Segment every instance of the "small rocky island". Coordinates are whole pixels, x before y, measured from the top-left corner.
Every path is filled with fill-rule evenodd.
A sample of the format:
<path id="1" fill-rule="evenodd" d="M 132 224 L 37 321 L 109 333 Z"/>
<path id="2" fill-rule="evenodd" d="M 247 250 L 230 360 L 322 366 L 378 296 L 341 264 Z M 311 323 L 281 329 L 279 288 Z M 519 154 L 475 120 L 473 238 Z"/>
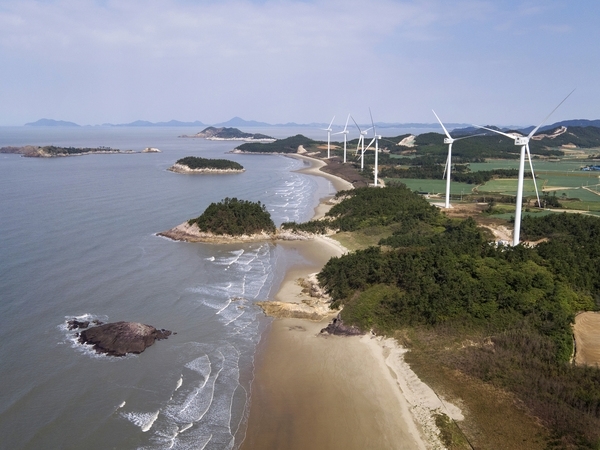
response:
<path id="1" fill-rule="evenodd" d="M 103 324 L 98 321 L 93 322 L 90 328 L 90 321 L 79 321 L 74 319 L 67 321 L 67 325 L 70 330 L 83 330 L 78 333 L 78 339 L 81 344 L 87 344 L 92 345 L 95 351 L 113 356 L 124 356 L 130 353 L 138 354 L 143 352 L 146 348 L 152 346 L 156 340 L 167 339 L 172 333 L 171 331 L 162 329 L 159 330 L 151 326 L 134 322 L 118 322 Z"/>
<path id="2" fill-rule="evenodd" d="M 149 153 L 160 152 L 160 150 L 153 148 L 148 148 L 142 152 L 138 152 L 131 150 L 120 150 L 102 146 L 93 148 L 61 147 L 51 145 L 49 146 L 36 146 L 26 145 L 28 146 L 16 147 L 12 146 L 0 148 L 0 153 L 19 154 L 25 157 L 32 157 L 45 158 L 60 157 L 79 156 L 93 154 L 121 154 L 144 153 Z"/>
<path id="3" fill-rule="evenodd" d="M 175 240 L 191 242 L 242 242 L 274 239 L 277 234 L 276 227 L 265 205 L 260 202 L 243 201 L 236 198 L 226 198 L 218 203 L 211 203 L 204 213 L 198 217 L 187 221 L 176 227 L 157 234 Z"/>
<path id="4" fill-rule="evenodd" d="M 176 163 L 167 170 L 178 173 L 189 174 L 214 173 L 240 173 L 245 171 L 244 167 L 238 163 L 234 161 L 223 159 L 212 159 L 190 156 L 178 160 Z"/>
<path id="5" fill-rule="evenodd" d="M 210 140 L 223 140 L 244 141 L 248 141 L 250 142 L 255 141 L 270 142 L 275 141 L 275 138 L 259 133 L 246 133 L 236 128 L 226 127 L 214 128 L 216 127 L 208 127 L 194 135 L 183 135 L 178 137 L 187 138 L 202 138 Z"/>

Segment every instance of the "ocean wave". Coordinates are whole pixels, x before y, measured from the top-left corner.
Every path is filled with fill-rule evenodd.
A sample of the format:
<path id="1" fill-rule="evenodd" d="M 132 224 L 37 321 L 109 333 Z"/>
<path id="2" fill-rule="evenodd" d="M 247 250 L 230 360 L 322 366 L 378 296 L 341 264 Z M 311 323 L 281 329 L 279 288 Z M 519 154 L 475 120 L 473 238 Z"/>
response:
<path id="1" fill-rule="evenodd" d="M 133 412 L 121 413 L 121 415 L 132 423 L 140 428 L 142 432 L 146 432 L 150 430 L 152 426 L 158 417 L 159 413 L 158 410 L 154 412 L 148 413 Z"/>
<path id="2" fill-rule="evenodd" d="M 144 429 L 150 427 L 154 430 L 150 440 L 154 444 L 151 448 L 170 448 L 177 449 L 192 448 L 196 449 L 206 447 L 210 442 L 210 448 L 233 448 L 234 434 L 231 423 L 232 417 L 233 398 L 240 385 L 240 352 L 232 345 L 227 343 L 203 355 L 185 363 L 184 367 L 190 371 L 181 379 L 183 384 L 173 392 L 172 399 L 159 412 L 151 423 L 152 415 L 140 413 L 123 413 L 122 416 Z"/>

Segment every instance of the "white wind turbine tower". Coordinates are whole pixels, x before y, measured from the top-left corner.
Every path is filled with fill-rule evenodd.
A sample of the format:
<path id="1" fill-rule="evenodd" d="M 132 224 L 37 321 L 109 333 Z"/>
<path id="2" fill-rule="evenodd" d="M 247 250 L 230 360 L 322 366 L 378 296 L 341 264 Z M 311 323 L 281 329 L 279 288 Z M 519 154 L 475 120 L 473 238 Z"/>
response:
<path id="1" fill-rule="evenodd" d="M 436 118 L 442 127 L 447 138 L 444 138 L 444 144 L 448 144 L 448 154 L 446 163 L 444 171 L 444 175 L 446 178 L 446 189 L 445 208 L 450 208 L 450 192 L 451 170 L 451 163 L 452 145 L 455 141 L 472 137 L 476 136 L 474 135 L 457 138 L 452 138 L 451 136 L 437 115 L 433 109 L 432 111 Z"/>
<path id="2" fill-rule="evenodd" d="M 347 140 L 347 136 L 349 132 L 347 129 L 348 123 L 350 118 L 350 114 L 349 114 L 344 128 L 343 131 L 336 133 L 333 134 L 335 135 L 340 134 L 344 134 L 344 151 L 343 162 L 346 163 L 346 156 Z"/>
<path id="3" fill-rule="evenodd" d="M 375 143 L 375 149 L 374 147 L 375 152 L 374 175 L 374 186 L 377 187 L 378 185 L 378 142 L 380 138 L 381 140 L 381 135 L 377 135 L 376 129 L 374 123 L 372 115 L 370 108 L 369 109 L 372 123 L 372 127 L 374 132 L 374 136 L 372 140 L 364 150 L 366 152 L 373 143 Z"/>
<path id="4" fill-rule="evenodd" d="M 361 172 L 364 168 L 364 154 L 365 150 L 364 145 L 364 139 L 368 132 L 371 128 L 369 128 L 363 131 L 360 128 L 352 116 L 352 119 L 360 133 L 356 151 L 355 156 L 358 154 L 359 146 L 360 148 L 362 144 L 361 157 Z"/>
<path id="5" fill-rule="evenodd" d="M 334 116 L 327 129 L 321 129 L 328 132 L 327 145 L 327 157 L 329 160 L 330 156 L 330 141 L 332 128 L 331 127 L 333 122 L 335 118 L 335 116 Z"/>
<path id="6" fill-rule="evenodd" d="M 492 132 L 506 136 L 514 140 L 515 145 L 521 146 L 518 181 L 516 203 L 515 222 L 513 236 L 513 246 L 519 245 L 520 240 L 520 233 L 522 206 L 522 202 L 524 178 L 524 169 L 525 153 L 527 153 L 534 183 L 538 202 L 538 206 L 540 206 L 539 196 L 535 180 L 529 147 L 529 142 L 532 137 L 546 121 L 567 99 L 574 91 L 568 94 L 546 118 L 525 137 L 521 136 L 516 136 L 489 128 L 478 126 L 477 127 L 485 129 Z"/>

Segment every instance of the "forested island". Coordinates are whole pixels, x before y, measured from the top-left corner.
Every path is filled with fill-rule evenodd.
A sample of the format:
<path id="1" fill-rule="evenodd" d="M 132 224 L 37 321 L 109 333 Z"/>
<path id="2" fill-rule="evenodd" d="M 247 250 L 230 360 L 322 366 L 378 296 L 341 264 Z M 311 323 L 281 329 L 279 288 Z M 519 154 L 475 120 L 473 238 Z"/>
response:
<path id="1" fill-rule="evenodd" d="M 473 218 L 451 219 L 404 185 L 393 185 L 381 189 L 363 188 L 338 193 L 336 197 L 341 201 L 328 212 L 325 220 L 282 224 L 283 229 L 317 232 L 334 229 L 347 239 L 371 241 L 371 245 L 329 261 L 318 275 L 319 281 L 333 299 L 332 307 L 343 306 L 340 317 L 346 325 L 399 337 L 403 344 L 413 350 L 406 355 L 406 360 L 426 380 L 438 389 L 461 397 L 473 405 L 481 404 L 476 392 L 481 383 L 488 386 L 486 404 L 500 398 L 502 392 L 508 392 L 549 431 L 548 448 L 596 448 L 600 439 L 600 369 L 571 364 L 574 349 L 572 326 L 576 313 L 583 311 L 598 310 L 600 306 L 600 218 L 564 213 L 523 219 L 522 236 L 531 241 L 541 241 L 535 246 L 522 245 L 511 247 L 496 243 Z M 488 415 L 482 406 L 473 406 L 472 414 Z"/>
<path id="2" fill-rule="evenodd" d="M 299 147 L 304 147 L 307 152 L 310 147 L 315 147 L 321 143 L 306 137 L 300 134 L 283 139 L 279 139 L 270 143 L 246 143 L 239 146 L 234 149 L 233 153 L 298 153 Z"/>
<path id="3" fill-rule="evenodd" d="M 78 156 L 92 154 L 106 154 L 129 153 L 138 153 L 132 150 L 120 150 L 102 146 L 93 148 L 62 147 L 49 145 L 51 146 L 33 146 L 11 147 L 4 147 L 0 148 L 0 153 L 8 153 L 19 154 L 25 157 L 43 157 L 41 158 L 57 157 Z M 143 151 L 146 152 L 156 152 L 157 148 L 150 151 Z"/>
<path id="4" fill-rule="evenodd" d="M 237 162 L 225 159 L 211 159 L 191 156 L 180 159 L 172 166 L 167 170 L 174 172 L 187 174 L 202 173 L 240 173 L 245 171 L 244 167 Z"/>
<path id="5" fill-rule="evenodd" d="M 178 137 L 187 138 L 204 138 L 210 140 L 232 140 L 255 141 L 261 141 L 266 142 L 276 140 L 272 137 L 258 133 L 246 133 L 236 128 L 228 127 L 222 127 L 218 128 L 212 127 L 208 127 L 194 135 L 183 135 Z"/>
<path id="6" fill-rule="evenodd" d="M 211 242 L 246 241 L 272 239 L 276 236 L 276 228 L 265 205 L 260 202 L 254 202 L 232 198 L 226 198 L 220 202 L 211 204 L 201 215 L 186 222 L 170 230 L 158 234 L 173 239 L 194 242 Z"/>

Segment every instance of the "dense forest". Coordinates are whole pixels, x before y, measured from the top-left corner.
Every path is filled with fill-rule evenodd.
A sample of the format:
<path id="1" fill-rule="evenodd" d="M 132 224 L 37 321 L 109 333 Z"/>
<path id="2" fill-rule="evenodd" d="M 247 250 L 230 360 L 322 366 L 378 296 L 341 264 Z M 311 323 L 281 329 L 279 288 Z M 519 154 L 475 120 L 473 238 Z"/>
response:
<path id="1" fill-rule="evenodd" d="M 401 184 L 380 189 L 365 188 L 338 193 L 343 200 L 328 213 L 328 228 L 353 231 L 386 225 L 393 233 L 375 246 L 331 259 L 318 275 L 319 282 L 331 294 L 334 306 L 343 305 L 341 315 L 345 323 L 385 333 L 408 327 L 423 327 L 465 339 L 479 340 L 482 344 L 462 347 L 441 359 L 440 363 L 512 392 L 553 432 L 557 447 L 597 448 L 600 442 L 600 369 L 573 366 L 569 361 L 573 351 L 572 325 L 576 312 L 598 309 L 600 302 L 600 219 L 568 214 L 524 218 L 521 231 L 526 239 L 549 239 L 535 247 L 524 246 L 508 247 L 491 242 L 473 219 L 452 220 Z"/>
<path id="2" fill-rule="evenodd" d="M 192 156 L 188 156 L 178 160 L 176 163 L 182 165 L 189 167 L 191 169 L 207 169 L 230 170 L 240 170 L 240 171 L 244 169 L 242 165 L 236 162 L 230 160 L 222 159 L 210 159 Z"/>
<path id="3" fill-rule="evenodd" d="M 187 221 L 191 225 L 196 223 L 201 231 L 213 233 L 219 235 L 247 235 L 263 232 L 275 232 L 276 228 L 272 219 L 264 204 L 233 198 L 227 198 L 217 203 L 211 203 L 204 213 L 198 217 Z"/>

